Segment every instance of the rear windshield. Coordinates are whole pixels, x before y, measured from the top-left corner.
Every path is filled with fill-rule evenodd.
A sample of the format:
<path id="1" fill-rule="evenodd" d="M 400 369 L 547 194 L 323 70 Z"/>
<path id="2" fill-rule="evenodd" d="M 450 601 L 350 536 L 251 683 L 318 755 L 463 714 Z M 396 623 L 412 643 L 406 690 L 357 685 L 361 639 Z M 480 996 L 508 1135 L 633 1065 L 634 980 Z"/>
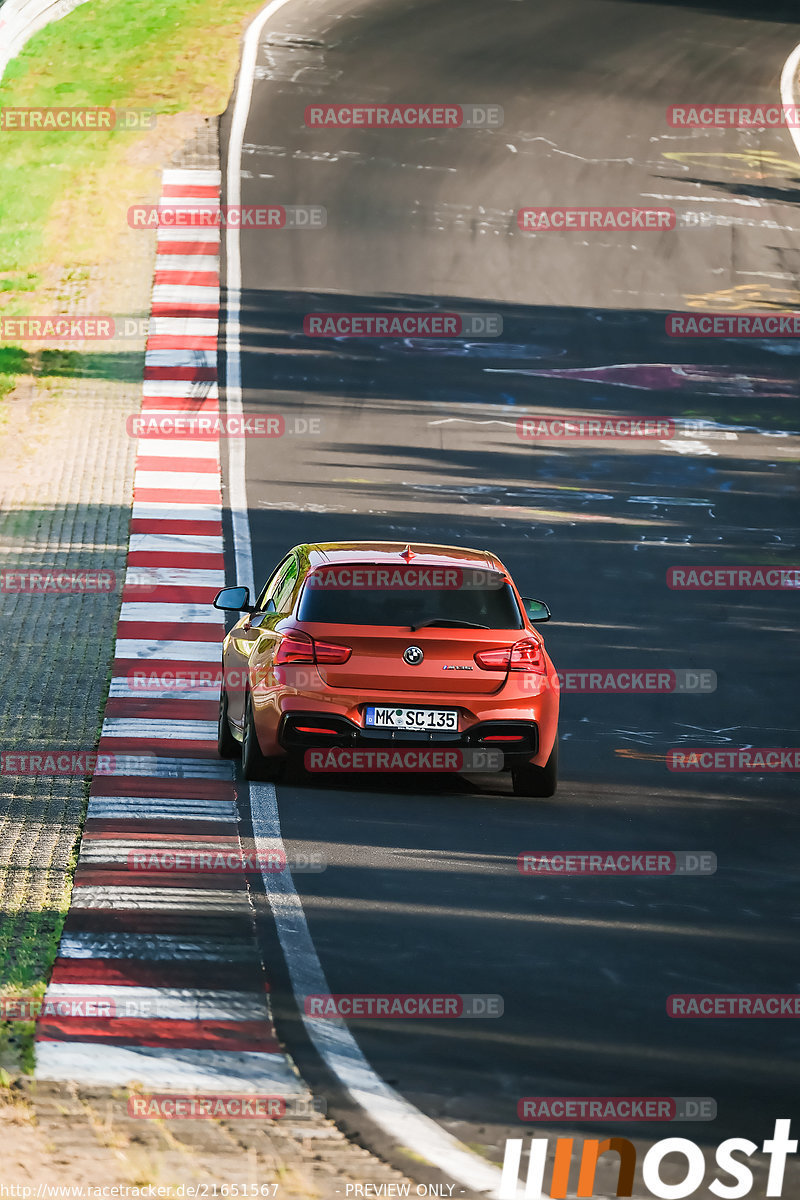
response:
<path id="1" fill-rule="evenodd" d="M 308 576 L 299 602 L 298 619 L 305 622 L 375 626 L 416 626 L 439 619 L 452 625 L 461 622 L 493 629 L 516 630 L 524 628 L 518 604 L 510 585 L 496 576 L 493 581 L 484 573 L 485 584 L 475 572 L 470 578 L 461 573 L 445 587 L 430 586 L 430 580 L 437 581 L 435 576 L 426 576 L 420 572 L 412 588 L 396 583 L 396 577 L 370 573 L 370 565 L 359 564 L 358 586 L 347 586 L 350 579 L 344 568 L 315 572 Z"/>

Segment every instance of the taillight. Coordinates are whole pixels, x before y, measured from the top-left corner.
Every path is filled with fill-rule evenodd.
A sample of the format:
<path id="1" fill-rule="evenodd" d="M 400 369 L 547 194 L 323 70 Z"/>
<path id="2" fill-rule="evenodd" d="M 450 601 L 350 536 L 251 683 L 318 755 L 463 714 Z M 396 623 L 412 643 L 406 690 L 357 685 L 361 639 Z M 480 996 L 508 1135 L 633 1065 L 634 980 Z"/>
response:
<path id="1" fill-rule="evenodd" d="M 540 644 L 533 639 L 522 639 L 512 646 L 503 647 L 476 652 L 473 659 L 484 670 L 519 671 L 541 674 L 546 674 L 544 658 Z"/>
<path id="2" fill-rule="evenodd" d="M 273 661 L 275 665 L 302 664 L 310 665 L 316 663 L 331 664 L 347 662 L 352 652 L 351 647 L 316 640 L 300 630 L 292 630 L 284 634 Z"/>
<path id="3" fill-rule="evenodd" d="M 284 634 L 273 661 L 275 665 L 294 664 L 314 664 L 314 646 L 313 639 L 308 635 L 299 631 L 291 631 Z"/>
<path id="4" fill-rule="evenodd" d="M 313 638 L 313 645 L 316 663 L 333 664 L 340 664 L 346 662 L 351 655 L 352 651 L 351 647 L 333 643 L 323 642 Z"/>

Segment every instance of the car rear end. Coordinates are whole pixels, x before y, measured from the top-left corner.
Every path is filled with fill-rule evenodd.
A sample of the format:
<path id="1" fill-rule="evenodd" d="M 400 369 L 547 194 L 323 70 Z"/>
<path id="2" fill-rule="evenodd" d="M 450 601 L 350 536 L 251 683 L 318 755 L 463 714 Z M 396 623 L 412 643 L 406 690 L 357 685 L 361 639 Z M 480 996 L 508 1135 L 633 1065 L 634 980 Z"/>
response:
<path id="1" fill-rule="evenodd" d="M 504 767 L 546 762 L 556 736 L 558 696 L 555 672 L 540 635 L 528 621 L 517 591 L 499 561 L 446 561 L 417 557 L 414 573 L 395 558 L 371 563 L 319 565 L 308 573 L 292 618 L 281 625 L 281 638 L 263 686 L 273 687 L 279 712 L 274 745 L 261 745 L 265 754 L 286 752 L 297 757 L 312 749 L 339 748 L 434 747 L 502 751 Z"/>

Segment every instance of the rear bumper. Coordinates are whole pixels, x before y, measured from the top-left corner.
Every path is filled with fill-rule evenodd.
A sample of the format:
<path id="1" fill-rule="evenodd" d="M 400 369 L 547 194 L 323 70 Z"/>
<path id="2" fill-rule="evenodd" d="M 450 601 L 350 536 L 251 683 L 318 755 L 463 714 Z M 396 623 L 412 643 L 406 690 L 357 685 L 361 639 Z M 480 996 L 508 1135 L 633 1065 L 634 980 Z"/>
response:
<path id="1" fill-rule="evenodd" d="M 536 692 L 529 692 L 518 686 L 487 696 L 472 693 L 413 696 L 387 691 L 366 697 L 362 694 L 342 694 L 326 688 L 303 690 L 261 680 L 254 683 L 251 692 L 257 734 L 262 753 L 267 757 L 280 756 L 309 748 L 336 746 L 375 748 L 382 746 L 463 747 L 502 750 L 509 766 L 528 761 L 544 766 L 556 740 L 559 709 L 559 693 L 546 685 Z M 365 729 L 365 711 L 368 704 L 380 704 L 455 708 L 458 712 L 458 732 L 451 735 Z M 515 742 L 485 741 L 487 734 L 503 735 L 505 725 L 520 729 L 527 740 Z M 315 728 L 330 728 L 332 732 L 324 737 L 315 734 L 298 736 L 297 724 Z"/>
<path id="2" fill-rule="evenodd" d="M 440 747 L 451 749 L 482 749 L 503 751 L 504 770 L 528 762 L 539 752 L 539 727 L 537 722 L 511 719 L 479 721 L 463 731 L 454 733 L 367 729 L 342 716 L 305 710 L 283 713 L 278 730 L 278 745 L 286 753 L 301 754 L 310 749 L 349 748 L 375 749 L 392 748 L 404 749 Z"/>

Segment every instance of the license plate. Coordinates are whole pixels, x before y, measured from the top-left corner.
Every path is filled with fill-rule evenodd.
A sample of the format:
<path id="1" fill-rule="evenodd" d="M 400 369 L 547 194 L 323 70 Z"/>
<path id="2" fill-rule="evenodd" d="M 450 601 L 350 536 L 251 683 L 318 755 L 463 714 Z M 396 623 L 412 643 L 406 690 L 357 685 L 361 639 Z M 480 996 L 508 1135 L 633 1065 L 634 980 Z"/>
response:
<path id="1" fill-rule="evenodd" d="M 365 725 L 372 728 L 384 728 L 411 731 L 443 731 L 456 732 L 458 728 L 457 710 L 433 709 L 393 708 L 386 706 L 367 706 Z"/>

